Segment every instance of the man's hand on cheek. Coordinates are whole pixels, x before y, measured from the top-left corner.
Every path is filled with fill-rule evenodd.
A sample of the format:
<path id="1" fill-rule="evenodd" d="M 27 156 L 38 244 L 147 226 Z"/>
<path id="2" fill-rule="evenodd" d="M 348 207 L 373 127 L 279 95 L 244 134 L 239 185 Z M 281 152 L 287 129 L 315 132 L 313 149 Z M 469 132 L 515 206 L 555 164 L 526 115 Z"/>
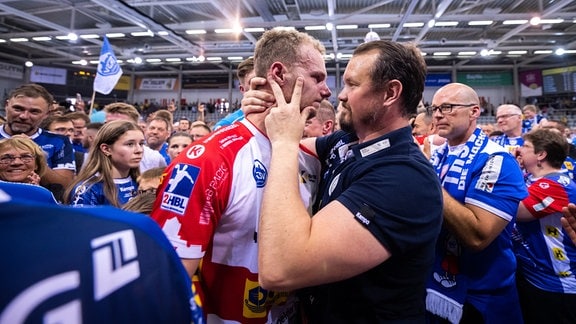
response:
<path id="1" fill-rule="evenodd" d="M 270 91 L 260 90 L 267 82 L 265 78 L 255 77 L 250 80 L 250 89 L 244 93 L 241 103 L 241 108 L 245 115 L 253 113 L 259 113 L 263 112 L 267 109 L 275 105 L 275 100 L 274 95 L 269 92 Z"/>

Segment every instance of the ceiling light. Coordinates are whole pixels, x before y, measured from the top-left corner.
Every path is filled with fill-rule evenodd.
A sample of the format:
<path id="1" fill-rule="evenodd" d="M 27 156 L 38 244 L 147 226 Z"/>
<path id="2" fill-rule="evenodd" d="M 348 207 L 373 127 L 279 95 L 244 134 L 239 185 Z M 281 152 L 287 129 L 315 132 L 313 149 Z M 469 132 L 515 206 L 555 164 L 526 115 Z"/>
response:
<path id="1" fill-rule="evenodd" d="M 502 22 L 502 24 L 507 25 L 519 25 L 524 24 L 528 22 L 528 20 L 506 20 Z"/>
<path id="2" fill-rule="evenodd" d="M 327 23 L 326 24 L 326 29 L 330 31 L 334 28 L 334 27 L 333 23 L 329 22 Z"/>
<path id="3" fill-rule="evenodd" d="M 536 50 L 535 49 L 534 54 L 550 54 L 554 52 L 551 50 Z"/>
<path id="4" fill-rule="evenodd" d="M 222 58 L 220 57 L 206 57 L 206 60 L 209 61 L 222 61 Z"/>
<path id="5" fill-rule="evenodd" d="M 168 62 L 181 62 L 181 59 L 179 58 L 166 58 L 165 61 Z"/>
<path id="6" fill-rule="evenodd" d="M 232 33 L 234 32 L 233 29 L 229 28 L 224 28 L 222 29 L 215 29 L 214 32 L 218 34 L 221 33 Z"/>
<path id="7" fill-rule="evenodd" d="M 434 27 L 451 27 L 456 26 L 460 23 L 456 21 L 439 21 L 434 24 Z"/>
<path id="8" fill-rule="evenodd" d="M 358 25 L 338 25 L 337 24 L 336 29 L 341 30 L 358 29 Z"/>
<path id="9" fill-rule="evenodd" d="M 161 36 L 166 36 L 170 34 L 166 31 L 158 31 L 157 34 Z"/>
<path id="10" fill-rule="evenodd" d="M 27 42 L 28 40 L 28 38 L 10 38 L 10 41 L 13 42 Z"/>
<path id="11" fill-rule="evenodd" d="M 451 55 L 451 52 L 435 52 L 434 51 L 433 56 L 447 56 Z"/>
<path id="12" fill-rule="evenodd" d="M 233 61 L 239 61 L 243 60 L 243 57 L 241 56 L 231 56 L 227 57 L 228 60 Z"/>
<path id="13" fill-rule="evenodd" d="M 324 26 L 305 26 L 304 29 L 309 31 L 314 30 L 326 30 L 326 26 L 322 25 Z"/>
<path id="14" fill-rule="evenodd" d="M 478 21 L 469 21 L 468 24 L 470 26 L 477 26 L 486 25 L 490 25 L 494 22 L 491 20 L 480 20 Z"/>
<path id="15" fill-rule="evenodd" d="M 52 40 L 52 37 L 46 36 L 43 36 L 39 37 L 33 37 L 32 39 L 35 41 L 48 41 Z"/>
<path id="16" fill-rule="evenodd" d="M 334 53 L 329 53 L 331 54 L 325 54 L 324 56 L 325 60 L 334 60 L 335 56 Z"/>
<path id="17" fill-rule="evenodd" d="M 556 24 L 564 22 L 564 19 L 540 19 L 540 24 Z"/>
<path id="18" fill-rule="evenodd" d="M 391 24 L 390 24 L 384 23 L 386 24 L 370 24 L 369 23 L 368 28 L 372 29 L 385 28 L 390 28 L 391 26 Z"/>
<path id="19" fill-rule="evenodd" d="M 486 49 L 482 49 L 480 53 L 482 57 L 483 56 L 488 56 L 490 55 L 488 50 Z"/>
<path id="20" fill-rule="evenodd" d="M 157 63 L 162 62 L 162 60 L 158 58 L 150 58 L 145 60 L 147 61 L 145 62 L 152 63 Z"/>
<path id="21" fill-rule="evenodd" d="M 138 56 L 134 58 L 134 63 L 137 64 L 141 64 L 143 61 L 141 57 Z"/>
<path id="22" fill-rule="evenodd" d="M 559 56 L 563 55 L 565 54 L 565 50 L 563 48 L 560 48 L 556 49 L 554 53 Z"/>
<path id="23" fill-rule="evenodd" d="M 434 27 L 436 22 L 435 19 L 430 19 L 432 20 L 428 21 L 428 25 L 427 23 L 428 27 L 432 28 L 433 27 Z"/>
<path id="24" fill-rule="evenodd" d="M 187 30 L 185 31 L 187 35 L 188 34 L 193 35 L 206 34 L 206 30 L 202 29 L 190 29 L 192 30 Z"/>
<path id="25" fill-rule="evenodd" d="M 511 55 L 520 55 L 527 54 L 527 50 L 514 50 L 512 51 L 508 51 L 507 53 Z"/>
<path id="26" fill-rule="evenodd" d="M 148 30 L 147 31 L 133 32 L 131 34 L 132 36 L 139 37 L 145 36 L 152 37 L 154 36 L 154 33 L 152 31 Z"/>
<path id="27" fill-rule="evenodd" d="M 375 32 L 371 31 L 367 33 L 364 38 L 364 42 L 367 42 L 380 40 L 380 36 Z"/>
<path id="28" fill-rule="evenodd" d="M 6 41 L 7 40 L 1 39 L 0 38 L 0 43 L 5 43 Z"/>
<path id="29" fill-rule="evenodd" d="M 258 28 L 244 28 L 244 31 L 247 32 L 251 33 L 260 32 L 264 32 L 265 30 L 266 29 L 262 28 L 256 27 Z"/>
<path id="30" fill-rule="evenodd" d="M 27 60 L 24 64 L 25 66 L 30 68 L 31 67 L 34 65 L 33 62 L 32 62 L 28 60 L 28 62 Z"/>
<path id="31" fill-rule="evenodd" d="M 540 17 L 534 17 L 530 19 L 530 24 L 533 25 L 538 25 L 540 22 Z"/>
<path id="32" fill-rule="evenodd" d="M 283 30 L 288 31 L 295 30 L 295 27 L 287 26 L 289 27 L 283 26 L 277 26 L 279 27 L 275 27 L 274 29 L 279 30 Z"/>
<path id="33" fill-rule="evenodd" d="M 99 35 L 95 34 L 87 34 L 83 35 L 78 36 L 83 39 L 96 39 L 100 37 Z"/>
<path id="34" fill-rule="evenodd" d="M 473 56 L 477 54 L 477 52 L 475 51 L 461 51 L 463 52 L 458 52 L 458 55 L 461 56 Z"/>
<path id="35" fill-rule="evenodd" d="M 67 36 L 70 41 L 76 41 L 78 39 L 78 35 L 75 33 L 72 32 L 67 35 Z"/>
<path id="36" fill-rule="evenodd" d="M 125 34 L 123 33 L 109 33 L 105 35 L 109 38 L 118 38 L 125 37 Z"/>
<path id="37" fill-rule="evenodd" d="M 411 28 L 409 27 L 420 27 L 424 26 L 424 23 L 420 22 L 413 22 L 409 23 L 405 23 L 404 22 L 403 27 Z"/>

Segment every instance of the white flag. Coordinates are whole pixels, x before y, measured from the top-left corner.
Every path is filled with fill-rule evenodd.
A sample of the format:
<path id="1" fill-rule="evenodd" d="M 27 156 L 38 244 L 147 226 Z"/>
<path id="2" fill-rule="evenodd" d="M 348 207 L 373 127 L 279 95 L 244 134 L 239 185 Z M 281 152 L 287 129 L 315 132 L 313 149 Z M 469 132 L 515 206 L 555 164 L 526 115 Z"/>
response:
<path id="1" fill-rule="evenodd" d="M 113 89 L 115 87 L 123 72 L 117 61 L 112 49 L 105 35 L 104 37 L 103 45 L 100 53 L 99 62 L 97 70 L 97 74 L 94 81 L 94 91 L 104 94 L 109 94 Z"/>

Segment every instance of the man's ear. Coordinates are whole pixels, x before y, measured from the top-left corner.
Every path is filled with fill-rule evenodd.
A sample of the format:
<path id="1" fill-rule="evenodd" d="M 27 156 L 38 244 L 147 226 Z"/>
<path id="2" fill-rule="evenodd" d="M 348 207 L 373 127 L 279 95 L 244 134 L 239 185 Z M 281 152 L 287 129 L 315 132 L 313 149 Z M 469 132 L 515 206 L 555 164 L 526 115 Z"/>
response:
<path id="1" fill-rule="evenodd" d="M 328 120 L 324 122 L 323 127 L 323 135 L 325 135 L 332 131 L 333 131 L 334 127 L 334 121 L 330 120 Z"/>
<path id="2" fill-rule="evenodd" d="M 272 78 L 281 86 L 284 84 L 285 80 L 285 73 L 287 70 L 285 66 L 285 65 L 280 62 L 274 62 L 271 66 L 269 70 L 269 73 Z"/>
<path id="3" fill-rule="evenodd" d="M 403 89 L 402 83 L 398 80 L 394 79 L 389 81 L 388 82 L 386 93 L 386 101 L 390 102 L 391 101 L 395 101 L 399 100 Z"/>

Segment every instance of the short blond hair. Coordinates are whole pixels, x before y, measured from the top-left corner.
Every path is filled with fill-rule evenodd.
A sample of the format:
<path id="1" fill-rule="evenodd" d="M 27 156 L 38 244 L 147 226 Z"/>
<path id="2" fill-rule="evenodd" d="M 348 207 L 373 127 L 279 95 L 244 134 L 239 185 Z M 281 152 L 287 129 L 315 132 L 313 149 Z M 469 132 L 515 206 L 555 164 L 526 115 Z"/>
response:
<path id="1" fill-rule="evenodd" d="M 132 105 L 125 103 L 120 102 L 117 102 L 106 105 L 104 108 L 104 110 L 107 114 L 111 114 L 115 113 L 125 115 L 127 116 L 136 123 L 137 123 L 140 116 L 140 115 L 137 109 Z"/>
<path id="2" fill-rule="evenodd" d="M 17 135 L 13 137 L 5 139 L 0 140 L 0 152 L 4 151 L 10 148 L 13 148 L 19 150 L 27 151 L 35 156 L 35 165 L 36 167 L 35 172 L 41 177 L 44 175 L 48 167 L 47 162 L 44 151 L 32 140 L 30 138 Z"/>

